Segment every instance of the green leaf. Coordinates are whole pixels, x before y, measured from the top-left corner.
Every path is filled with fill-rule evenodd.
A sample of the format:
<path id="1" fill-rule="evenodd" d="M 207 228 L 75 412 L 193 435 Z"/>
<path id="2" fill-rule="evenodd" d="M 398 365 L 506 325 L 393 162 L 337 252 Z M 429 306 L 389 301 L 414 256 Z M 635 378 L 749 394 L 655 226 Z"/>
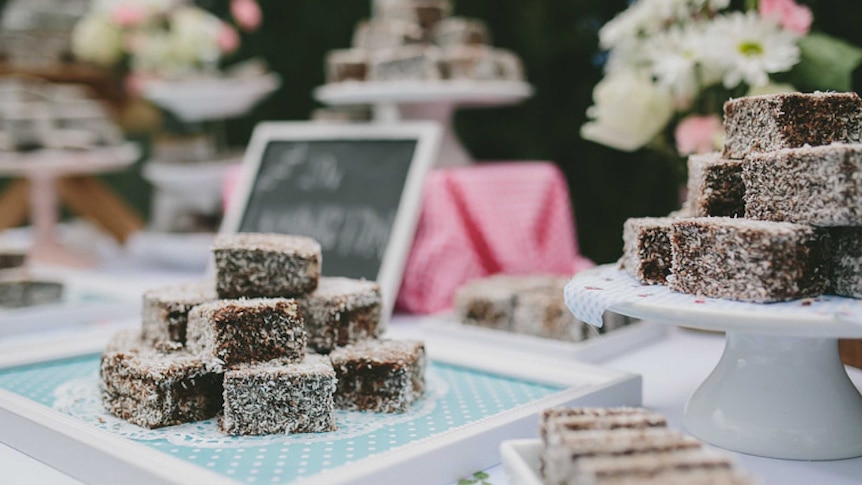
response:
<path id="1" fill-rule="evenodd" d="M 789 80 L 796 88 L 802 91 L 827 90 L 843 92 L 852 90 L 852 72 L 862 61 L 862 49 L 843 41 L 827 35 L 818 33 L 811 33 L 799 40 L 800 54 L 800 61 L 790 73 Z"/>
<path id="2" fill-rule="evenodd" d="M 473 477 L 477 479 L 482 480 L 489 478 L 489 475 L 486 473 L 482 471 L 480 471 L 475 473 L 474 473 Z"/>

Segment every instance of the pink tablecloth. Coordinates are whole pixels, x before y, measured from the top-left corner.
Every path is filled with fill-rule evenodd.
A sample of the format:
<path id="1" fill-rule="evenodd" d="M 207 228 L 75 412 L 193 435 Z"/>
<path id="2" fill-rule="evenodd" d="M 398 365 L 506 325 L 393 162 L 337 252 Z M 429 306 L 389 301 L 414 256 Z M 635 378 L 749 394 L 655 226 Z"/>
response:
<path id="1" fill-rule="evenodd" d="M 397 301 L 397 309 L 414 313 L 434 313 L 451 307 L 453 295 L 459 286 L 471 279 L 498 273 L 515 274 L 551 274 L 570 275 L 592 266 L 592 262 L 579 254 L 567 185 L 564 176 L 554 164 L 546 162 L 511 162 L 434 170 L 426 181 L 420 218 L 415 238 L 406 265 L 402 284 Z M 238 174 L 236 170 L 227 179 L 225 185 L 225 200 L 230 200 Z"/>
<path id="2" fill-rule="evenodd" d="M 422 210 L 414 242 L 406 266 L 397 306 L 400 310 L 417 313 L 431 313 L 451 308 L 454 293 L 459 286 L 471 279 L 498 273 L 517 274 L 539 273 L 569 275 L 592 266 L 592 262 L 579 254 L 567 185 L 564 177 L 554 164 L 545 162 L 488 163 L 476 166 L 434 170 L 426 182 Z"/>

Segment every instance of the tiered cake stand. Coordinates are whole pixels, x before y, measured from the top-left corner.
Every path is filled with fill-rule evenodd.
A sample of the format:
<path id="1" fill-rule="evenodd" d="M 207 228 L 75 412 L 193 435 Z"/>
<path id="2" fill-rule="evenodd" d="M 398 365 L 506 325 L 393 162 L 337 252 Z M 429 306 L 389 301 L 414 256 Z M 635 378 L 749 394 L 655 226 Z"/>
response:
<path id="1" fill-rule="evenodd" d="M 121 170 L 133 164 L 140 156 L 138 145 L 127 143 L 119 146 L 102 147 L 86 150 L 65 150 L 47 149 L 30 152 L 0 153 L 0 174 L 26 178 L 29 182 L 31 220 L 34 232 L 34 240 L 30 255 L 31 259 L 45 263 L 75 266 L 88 266 L 91 262 L 61 245 L 56 239 L 55 228 L 60 212 L 60 180 L 66 177 L 102 173 Z M 88 179 L 76 179 L 77 185 L 67 187 L 64 196 L 73 208 L 97 219 L 108 227 L 126 224 L 122 227 L 114 227 L 116 233 L 125 234 L 137 229 L 137 217 L 127 213 L 124 205 L 114 196 L 99 185 L 92 184 Z"/>
<path id="2" fill-rule="evenodd" d="M 437 166 L 464 166 L 472 163 L 472 158 L 459 141 L 453 129 L 453 115 L 456 109 L 502 106 L 520 103 L 532 95 L 533 89 L 528 83 L 517 81 L 402 81 L 380 82 L 349 82 L 325 85 L 314 90 L 316 100 L 329 105 L 372 105 L 375 120 L 381 122 L 394 122 L 400 120 L 425 120 L 439 122 L 444 130 Z"/>
<path id="3" fill-rule="evenodd" d="M 806 460 L 828 460 L 862 456 L 862 397 L 849 378 L 838 354 L 838 338 L 862 338 L 862 301 L 829 296 L 816 299 L 776 304 L 749 304 L 675 294 L 665 287 L 631 285 L 629 297 L 608 299 L 604 291 L 618 285 L 622 277 L 619 270 L 606 266 L 577 274 L 567 289 L 567 297 L 589 305 L 594 303 L 622 315 L 705 330 L 726 332 L 726 345 L 719 363 L 688 401 L 684 414 L 687 431 L 707 442 L 733 451 L 774 458 Z"/>

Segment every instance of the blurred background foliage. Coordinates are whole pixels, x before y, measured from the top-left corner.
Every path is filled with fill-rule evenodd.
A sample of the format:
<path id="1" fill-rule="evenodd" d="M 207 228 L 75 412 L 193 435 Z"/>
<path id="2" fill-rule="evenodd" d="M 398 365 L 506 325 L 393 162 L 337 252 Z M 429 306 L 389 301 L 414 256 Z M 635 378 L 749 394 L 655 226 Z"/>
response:
<path id="1" fill-rule="evenodd" d="M 621 225 L 627 217 L 665 214 L 678 207 L 683 176 L 679 160 L 668 159 L 651 152 L 623 153 L 580 139 L 579 130 L 591 101 L 592 89 L 601 76 L 601 56 L 597 48 L 597 30 L 630 3 L 624 0 L 455 0 L 456 15 L 481 18 L 489 25 L 495 45 L 516 51 L 524 61 L 528 77 L 537 94 L 519 106 L 494 109 L 465 110 L 458 113 L 455 126 L 463 142 L 477 160 L 549 160 L 558 164 L 569 180 L 582 254 L 599 263 L 614 261 L 621 255 Z M 263 26 L 256 32 L 243 35 L 243 45 L 231 62 L 259 55 L 282 77 L 282 88 L 254 110 L 248 117 L 228 122 L 228 135 L 231 143 L 240 146 L 246 142 L 255 124 L 263 120 L 306 120 L 319 104 L 313 99 L 313 90 L 324 82 L 324 57 L 329 50 L 349 47 L 356 22 L 370 14 L 370 0 L 259 0 L 264 14 Z M 815 19 L 813 28 L 862 46 L 862 9 L 848 7 L 853 4 L 836 0 L 801 0 L 813 9 Z M 122 191 L 146 214 L 144 180 L 136 188 L 125 176 L 111 182 L 123 185 Z M 199 5 L 227 18 L 228 0 L 196 0 Z M 854 89 L 859 90 L 860 77 L 858 71 L 854 77 Z"/>

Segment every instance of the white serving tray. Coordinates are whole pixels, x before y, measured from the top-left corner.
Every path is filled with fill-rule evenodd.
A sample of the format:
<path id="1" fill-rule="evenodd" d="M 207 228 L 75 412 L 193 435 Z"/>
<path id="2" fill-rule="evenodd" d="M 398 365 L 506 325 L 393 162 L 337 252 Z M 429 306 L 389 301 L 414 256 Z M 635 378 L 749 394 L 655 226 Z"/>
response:
<path id="1" fill-rule="evenodd" d="M 75 390 L 97 386 L 97 356 L 91 353 L 102 345 L 105 337 L 92 336 L 78 344 L 80 357 L 70 357 L 74 343 L 68 341 L 5 353 L 0 360 L 0 441 L 82 481 L 94 484 L 114 484 L 120 476 L 125 484 L 173 484 L 196 483 L 223 484 L 256 481 L 268 483 L 388 483 L 403 482 L 436 484 L 456 482 L 459 478 L 499 463 L 499 444 L 505 440 L 536 437 L 539 412 L 552 406 L 636 406 L 641 404 L 641 377 L 540 355 L 529 358 L 492 345 L 476 344 L 467 349 L 437 335 L 425 342 L 431 362 L 428 397 L 416 405 L 416 419 L 407 423 L 404 417 L 366 414 L 360 417 L 373 428 L 378 418 L 386 426 L 392 419 L 411 427 L 416 436 L 372 454 L 365 448 L 367 433 L 349 433 L 355 415 L 335 414 L 345 436 L 332 435 L 323 457 L 315 455 L 325 434 L 258 438 L 217 436 L 213 445 L 205 430 L 216 425 L 207 422 L 153 431 L 139 429 L 135 439 L 121 429 L 125 424 L 106 416 L 74 412 L 77 401 L 92 400 L 92 395 L 62 392 L 81 379 L 86 385 Z M 479 409 L 491 402 L 505 400 L 510 388 L 538 389 L 537 394 L 497 411 L 477 415 L 451 426 L 442 425 L 438 411 L 446 410 L 445 419 L 458 415 L 458 406 Z M 309 451 L 308 462 L 326 458 L 324 469 L 304 476 L 286 477 L 296 471 L 283 463 L 295 458 L 303 446 Z M 217 459 L 204 463 L 207 453 L 237 461 L 235 472 L 226 472 Z M 388 437 L 397 441 L 394 425 L 374 430 L 378 445 Z M 345 450 L 366 456 L 339 461 Z M 242 470 L 247 456 L 254 470 L 245 476 Z M 426 434 L 422 423 L 432 422 L 439 428 Z M 449 374 L 458 376 L 456 381 L 446 381 Z"/>
<path id="2" fill-rule="evenodd" d="M 500 450 L 503 466 L 508 477 L 510 485 L 544 485 L 541 475 L 540 470 L 541 439 L 523 439 L 521 440 L 508 440 L 501 443 Z"/>

